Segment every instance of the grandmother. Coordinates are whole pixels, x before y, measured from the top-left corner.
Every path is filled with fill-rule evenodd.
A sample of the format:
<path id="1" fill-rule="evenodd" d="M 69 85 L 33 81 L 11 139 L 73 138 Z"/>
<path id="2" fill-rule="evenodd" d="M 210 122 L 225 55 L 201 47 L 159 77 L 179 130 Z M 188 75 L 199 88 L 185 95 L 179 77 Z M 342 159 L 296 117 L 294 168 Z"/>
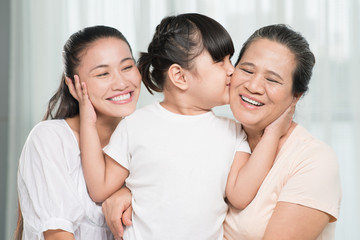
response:
<path id="1" fill-rule="evenodd" d="M 335 222 L 339 214 L 341 194 L 339 175 L 337 161 L 334 151 L 327 145 L 314 137 L 303 127 L 293 121 L 290 129 L 280 140 L 275 161 L 253 201 L 243 211 L 230 206 L 224 225 L 225 234 L 223 239 L 232 240 L 249 239 L 253 240 L 262 239 L 266 240 L 273 239 L 334 239 Z M 230 106 L 235 118 L 242 124 L 247 134 L 249 145 L 252 150 L 256 147 L 266 127 L 281 115 L 292 101 L 298 101 L 307 90 L 315 61 L 314 54 L 310 51 L 308 42 L 302 36 L 285 25 L 278 24 L 264 27 L 254 32 L 242 47 L 231 82 L 230 97 Z"/>

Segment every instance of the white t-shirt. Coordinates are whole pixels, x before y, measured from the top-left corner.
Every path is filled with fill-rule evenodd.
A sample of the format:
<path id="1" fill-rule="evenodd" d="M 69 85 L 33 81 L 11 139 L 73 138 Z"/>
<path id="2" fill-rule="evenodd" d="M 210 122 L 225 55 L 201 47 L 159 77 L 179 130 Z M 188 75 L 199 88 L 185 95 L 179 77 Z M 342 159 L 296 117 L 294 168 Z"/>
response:
<path id="1" fill-rule="evenodd" d="M 34 127 L 29 135 L 25 144 L 19 161 L 18 176 L 18 191 L 19 199 L 24 220 L 24 225 L 23 240 L 35 240 L 44 239 L 43 232 L 50 229 L 61 229 L 73 233 L 76 240 L 87 240 L 114 239 L 106 224 L 101 208 L 92 201 L 88 195 L 81 165 L 80 152 L 76 138 L 73 132 L 65 120 L 49 120 L 41 122 Z"/>
<path id="2" fill-rule="evenodd" d="M 133 207 L 132 226 L 126 229 L 124 239 L 149 240 L 190 240 L 223 239 L 223 229 L 222 225 L 228 208 L 224 200 L 227 178 L 236 150 L 250 152 L 246 139 L 246 135 L 239 124 L 232 120 L 215 116 L 211 111 L 203 114 L 191 116 L 175 114 L 165 109 L 157 102 L 136 111 L 121 121 L 111 137 L 109 145 L 104 149 L 105 153 L 129 170 L 129 176 L 126 181 L 127 187 L 131 190 L 133 197 L 132 205 Z"/>
<path id="3" fill-rule="evenodd" d="M 276 205 L 279 201 L 293 203 L 319 210 L 331 215 L 331 221 L 317 238 L 317 240 L 327 240 L 334 239 L 335 221 L 339 214 L 341 195 L 341 190 L 338 166 L 335 153 L 329 146 L 310 135 L 308 131 L 302 127 L 298 125 L 293 131 L 282 147 L 276 158 L 273 166 L 266 177 L 253 201 L 242 211 L 230 207 L 224 225 L 226 240 L 259 240 L 263 238 L 266 228 Z"/>

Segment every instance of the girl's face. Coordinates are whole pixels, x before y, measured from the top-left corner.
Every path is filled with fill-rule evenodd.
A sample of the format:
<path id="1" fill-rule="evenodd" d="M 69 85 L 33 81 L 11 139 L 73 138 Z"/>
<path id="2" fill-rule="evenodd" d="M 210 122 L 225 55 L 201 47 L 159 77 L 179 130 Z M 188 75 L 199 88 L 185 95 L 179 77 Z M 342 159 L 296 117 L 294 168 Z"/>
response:
<path id="1" fill-rule="evenodd" d="M 195 58 L 194 63 L 194 67 L 187 76 L 190 79 L 189 84 L 189 96 L 193 96 L 193 103 L 198 109 L 202 109 L 207 111 L 216 106 L 224 105 L 229 103 L 229 91 L 231 76 L 234 72 L 234 68 L 230 60 L 230 55 L 226 56 L 222 61 L 215 63 L 208 51 L 204 50 L 202 54 Z"/>
<path id="2" fill-rule="evenodd" d="M 231 109 L 236 119 L 243 124 L 245 128 L 252 129 L 256 131 L 261 131 L 267 126 L 281 115 L 291 103 L 295 99 L 292 93 L 293 79 L 293 73 L 296 66 L 296 62 L 294 54 L 285 46 L 277 42 L 266 39 L 259 39 L 251 43 L 236 67 L 231 80 L 230 101 Z"/>
<path id="3" fill-rule="evenodd" d="M 98 39 L 88 47 L 80 57 L 82 61 L 77 70 L 80 80 L 86 83 L 89 97 L 97 113 L 97 116 L 122 117 L 129 115 L 135 110 L 140 90 L 141 77 L 128 46 L 123 40 L 113 37 Z"/>

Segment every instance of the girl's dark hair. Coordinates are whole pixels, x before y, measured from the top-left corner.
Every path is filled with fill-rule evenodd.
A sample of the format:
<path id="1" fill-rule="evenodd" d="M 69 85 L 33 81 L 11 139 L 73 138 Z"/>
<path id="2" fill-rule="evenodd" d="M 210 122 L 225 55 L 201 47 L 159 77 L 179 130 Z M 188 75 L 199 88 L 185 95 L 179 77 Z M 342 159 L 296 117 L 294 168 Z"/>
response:
<path id="1" fill-rule="evenodd" d="M 293 84 L 292 93 L 296 95 L 305 93 L 308 89 L 308 85 L 311 78 L 312 72 L 313 67 L 315 63 L 315 57 L 309 48 L 309 44 L 305 38 L 299 33 L 292 30 L 289 26 L 282 24 L 276 24 L 263 27 L 255 31 L 247 40 L 243 45 L 238 58 L 235 65 L 237 65 L 241 59 L 243 55 L 250 45 L 255 41 L 259 39 L 266 39 L 277 42 L 285 46 L 294 54 L 297 64 L 297 65 L 293 74 Z"/>
<path id="2" fill-rule="evenodd" d="M 73 117 L 79 113 L 79 108 L 77 100 L 72 97 L 66 84 L 65 83 L 65 77 L 68 77 L 74 81 L 74 76 L 77 72 L 77 68 L 80 64 L 82 55 L 92 43 L 99 39 L 108 38 L 117 38 L 124 41 L 129 47 L 130 51 L 131 51 L 130 45 L 122 33 L 114 28 L 106 26 L 91 26 L 83 29 L 71 35 L 70 37 L 63 47 L 63 54 L 64 72 L 62 76 L 60 85 L 56 93 L 53 95 L 48 104 L 47 112 L 43 118 L 43 120 L 50 119 L 63 119 Z"/>
<path id="3" fill-rule="evenodd" d="M 230 36 L 223 26 L 213 19 L 204 15 L 193 13 L 188 13 L 175 16 L 169 16 L 164 18 L 156 28 L 155 33 L 146 53 L 142 52 L 138 62 L 138 65 L 144 84 L 150 93 L 153 91 L 162 92 L 163 90 L 166 78 L 166 73 L 172 64 L 177 64 L 186 69 L 192 69 L 192 60 L 201 54 L 204 50 L 208 51 L 214 61 L 222 61 L 228 55 L 232 56 L 234 52 L 234 46 Z"/>
<path id="4" fill-rule="evenodd" d="M 82 54 L 86 51 L 89 46 L 97 40 L 105 38 L 116 38 L 124 41 L 128 46 L 132 54 L 132 51 L 130 45 L 122 33 L 114 28 L 106 26 L 91 26 L 83 29 L 71 35 L 63 47 L 63 54 L 64 72 L 62 76 L 59 88 L 49 101 L 46 113 L 42 120 L 51 119 L 63 119 L 73 117 L 79 113 L 79 108 L 77 100 L 72 97 L 66 84 L 65 83 L 65 77 L 68 77 L 74 81 L 74 76 L 77 72 L 77 68 L 81 62 Z M 20 204 L 18 204 L 18 217 L 16 229 L 14 235 L 14 240 L 21 240 L 23 231 L 23 219 Z"/>

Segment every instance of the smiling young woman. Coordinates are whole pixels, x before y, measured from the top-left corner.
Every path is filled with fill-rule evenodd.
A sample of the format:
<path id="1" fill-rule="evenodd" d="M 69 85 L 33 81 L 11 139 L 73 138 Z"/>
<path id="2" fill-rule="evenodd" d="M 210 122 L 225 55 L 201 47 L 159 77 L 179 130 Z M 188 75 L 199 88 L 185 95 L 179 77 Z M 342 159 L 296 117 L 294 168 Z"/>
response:
<path id="1" fill-rule="evenodd" d="M 23 229 L 20 224 L 15 239 L 44 239 L 48 240 L 57 239 L 113 239 L 111 232 L 107 226 L 100 206 L 91 200 L 88 194 L 83 174 L 80 155 L 79 140 L 80 122 L 78 97 L 73 93 L 72 83 L 80 78 L 88 87 L 88 93 L 94 105 L 97 115 L 96 128 L 100 137 L 100 144 L 103 148 L 109 141 L 111 135 L 120 120 L 134 111 L 140 90 L 141 77 L 133 58 L 131 48 L 125 37 L 116 29 L 105 26 L 96 26 L 86 28 L 75 33 L 70 37 L 64 46 L 63 56 L 64 64 L 64 73 L 58 90 L 49 102 L 48 109 L 43 121 L 39 123 L 33 128 L 26 141 L 19 161 L 18 176 L 18 189 L 19 201 L 23 219 Z"/>

